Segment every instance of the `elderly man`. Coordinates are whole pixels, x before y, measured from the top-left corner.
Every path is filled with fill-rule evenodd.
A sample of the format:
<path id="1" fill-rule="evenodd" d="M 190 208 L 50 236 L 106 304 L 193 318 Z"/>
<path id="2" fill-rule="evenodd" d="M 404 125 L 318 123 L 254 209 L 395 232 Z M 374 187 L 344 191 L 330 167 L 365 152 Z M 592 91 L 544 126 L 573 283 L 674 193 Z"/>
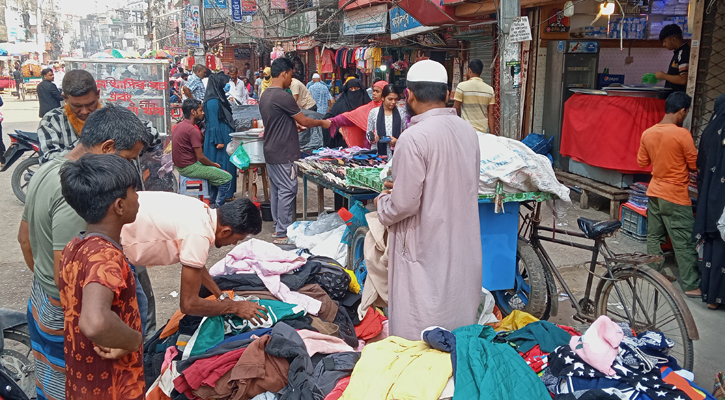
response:
<path id="1" fill-rule="evenodd" d="M 329 87 L 321 81 L 321 77 L 318 73 L 314 73 L 312 77 L 312 81 L 308 88 L 309 91 L 317 106 L 317 112 L 324 115 L 327 113 L 328 108 L 332 106 L 332 98 Z"/>
<path id="2" fill-rule="evenodd" d="M 182 91 L 187 98 L 193 98 L 197 100 L 203 101 L 205 96 L 205 86 L 202 80 L 206 77 L 206 72 L 207 68 L 202 64 L 195 64 L 193 67 L 193 73 L 189 75 L 189 78 L 182 88 Z"/>
<path id="3" fill-rule="evenodd" d="M 246 105 L 249 94 L 243 81 L 239 76 L 239 69 L 235 66 L 231 66 L 229 69 L 229 78 L 230 76 L 229 85 L 229 91 L 227 95 L 231 103 L 241 105 Z"/>
<path id="4" fill-rule="evenodd" d="M 450 330 L 475 323 L 481 293 L 482 261 L 478 216 L 479 147 L 476 132 L 470 124 L 457 116 L 454 108 L 446 108 L 448 75 L 444 66 L 432 60 L 424 60 L 413 65 L 407 74 L 408 98 L 408 113 L 413 116 L 406 130 L 397 142 L 393 167 L 393 189 L 383 192 L 375 201 L 381 223 L 389 227 L 389 308 L 390 334 L 412 340 L 420 340 L 422 330 L 431 326 L 440 326 Z"/>
<path id="5" fill-rule="evenodd" d="M 86 228 L 86 223 L 66 202 L 61 191 L 60 169 L 67 162 L 76 160 L 86 153 L 98 154 L 115 153 L 129 160 L 135 160 L 149 138 L 144 124 L 125 108 L 109 106 L 88 117 L 88 123 L 84 125 L 80 141 L 63 157 L 57 157 L 41 166 L 31 180 L 19 230 L 18 238 L 24 258 L 34 277 L 28 305 L 28 324 L 30 336 L 33 345 L 38 398 L 53 399 L 64 399 L 65 372 L 63 331 L 64 327 L 64 315 L 61 307 L 58 284 L 61 254 L 66 244 Z M 139 310 L 145 308 L 139 295 Z M 71 71 L 66 79 L 71 78 L 76 71 Z"/>
<path id="6" fill-rule="evenodd" d="M 63 81 L 63 97 L 66 104 L 62 107 L 57 108 L 46 113 L 39 124 L 38 133 L 42 155 L 40 159 L 41 166 L 54 158 L 66 155 L 79 143 L 80 133 L 90 115 L 100 107 L 100 92 L 92 75 L 84 70 L 72 70 L 67 73 Z M 149 310 L 147 324 L 147 331 L 155 331 L 155 305 L 153 293 L 147 271 L 144 266 L 138 266 L 137 271 L 142 287 L 149 300 Z M 160 142 L 158 131 L 152 126 L 151 122 L 140 120 L 141 124 L 146 127 L 147 138 L 146 143 L 151 147 L 157 146 Z M 134 160 L 134 162 L 141 175 L 138 160 Z"/>

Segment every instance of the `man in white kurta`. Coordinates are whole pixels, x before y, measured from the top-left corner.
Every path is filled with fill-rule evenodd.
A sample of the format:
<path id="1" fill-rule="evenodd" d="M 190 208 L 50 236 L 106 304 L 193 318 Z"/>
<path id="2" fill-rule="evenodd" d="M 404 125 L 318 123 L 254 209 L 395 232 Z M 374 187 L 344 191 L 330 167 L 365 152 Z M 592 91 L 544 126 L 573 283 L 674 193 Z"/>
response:
<path id="1" fill-rule="evenodd" d="M 480 300 L 482 276 L 482 257 L 478 213 L 479 149 L 477 136 L 473 127 L 458 116 L 455 109 L 444 107 L 447 96 L 447 74 L 443 65 L 427 59 L 412 65 L 407 77 L 409 93 L 408 107 L 414 117 L 397 142 L 393 163 L 393 190 L 380 195 L 376 200 L 379 220 L 389 228 L 389 312 L 390 334 L 412 340 L 420 340 L 422 330 L 431 326 L 440 326 L 450 330 L 476 323 L 476 314 Z"/>

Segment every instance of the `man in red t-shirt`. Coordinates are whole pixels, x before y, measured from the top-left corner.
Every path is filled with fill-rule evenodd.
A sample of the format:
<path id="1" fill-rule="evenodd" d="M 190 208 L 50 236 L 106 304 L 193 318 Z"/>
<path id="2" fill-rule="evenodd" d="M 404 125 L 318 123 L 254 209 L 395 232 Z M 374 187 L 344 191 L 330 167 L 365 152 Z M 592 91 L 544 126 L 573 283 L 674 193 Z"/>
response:
<path id="1" fill-rule="evenodd" d="M 202 147 L 203 141 L 201 132 L 195 124 L 204 118 L 202 102 L 192 98 L 183 101 L 182 110 L 185 119 L 172 129 L 172 160 L 180 175 L 190 178 L 206 179 L 213 188 L 226 191 L 231 186 L 232 175 L 221 168 L 219 164 L 211 161 L 204 155 Z"/>

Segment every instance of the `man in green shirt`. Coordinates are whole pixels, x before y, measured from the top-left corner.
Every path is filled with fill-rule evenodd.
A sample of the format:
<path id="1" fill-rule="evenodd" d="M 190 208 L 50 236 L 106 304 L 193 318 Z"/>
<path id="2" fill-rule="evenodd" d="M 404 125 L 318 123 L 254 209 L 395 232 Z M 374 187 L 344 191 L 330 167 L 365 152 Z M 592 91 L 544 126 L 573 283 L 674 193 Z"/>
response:
<path id="1" fill-rule="evenodd" d="M 100 154 L 115 153 L 130 161 L 135 160 L 150 138 L 143 122 L 128 109 L 112 106 L 106 106 L 93 112 L 86 121 L 78 145 L 64 157 L 57 157 L 43 165 L 33 177 L 30 183 L 18 237 L 25 260 L 34 275 L 34 279 L 28 307 L 28 322 L 34 355 L 38 398 L 65 399 L 65 366 L 63 345 L 64 314 L 60 304 L 58 285 L 61 253 L 66 244 L 86 228 L 86 223 L 66 202 L 61 193 L 60 171 L 65 162 L 76 160 L 86 153 Z"/>

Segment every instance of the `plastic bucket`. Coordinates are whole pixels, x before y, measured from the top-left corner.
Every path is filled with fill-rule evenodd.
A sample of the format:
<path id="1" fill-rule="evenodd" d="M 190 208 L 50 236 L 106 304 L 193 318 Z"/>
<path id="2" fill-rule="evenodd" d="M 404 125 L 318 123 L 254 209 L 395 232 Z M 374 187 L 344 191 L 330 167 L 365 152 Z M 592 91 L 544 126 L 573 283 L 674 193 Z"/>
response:
<path id="1" fill-rule="evenodd" d="M 269 203 L 265 203 L 261 205 L 260 209 L 261 207 L 262 219 L 264 221 L 269 222 L 273 221 L 272 213 L 271 208 L 271 204 Z"/>

